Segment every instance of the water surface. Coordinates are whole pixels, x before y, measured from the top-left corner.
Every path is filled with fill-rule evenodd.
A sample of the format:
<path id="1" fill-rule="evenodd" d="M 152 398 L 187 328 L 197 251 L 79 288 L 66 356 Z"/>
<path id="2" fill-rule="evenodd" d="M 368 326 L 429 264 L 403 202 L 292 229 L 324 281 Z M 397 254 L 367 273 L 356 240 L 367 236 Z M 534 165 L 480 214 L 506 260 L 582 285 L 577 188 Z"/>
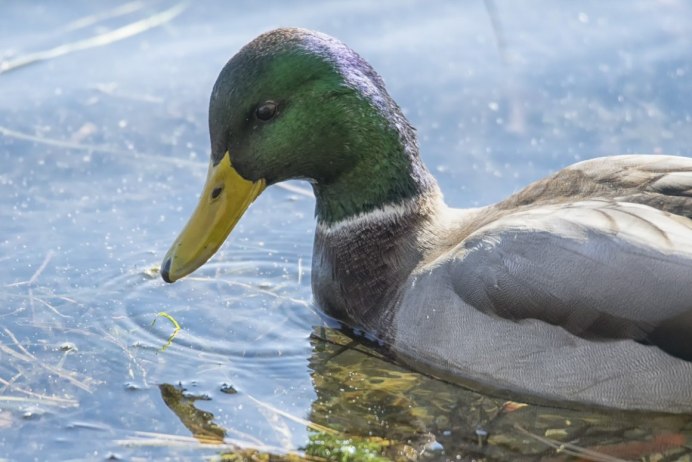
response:
<path id="1" fill-rule="evenodd" d="M 305 184 L 269 188 L 251 208 L 217 256 L 194 275 L 172 286 L 163 283 L 154 269 L 194 208 L 206 171 L 208 140 L 206 113 L 210 89 L 221 67 L 241 46 L 261 32 L 280 26 L 302 26 L 335 35 L 362 54 L 378 71 L 418 131 L 423 158 L 439 180 L 448 203 L 464 208 L 497 201 L 533 180 L 578 160 L 618 153 L 665 153 L 692 156 L 692 43 L 692 7 L 684 1 L 578 2 L 391 2 L 202 2 L 180 5 L 168 2 L 2 2 L 0 12 L 0 70 L 28 55 L 81 41 L 153 18 L 162 24 L 122 40 L 29 63 L 0 75 L 0 460 L 194 459 L 225 454 L 274 454 L 331 458 L 346 454 L 362 459 L 562 459 L 575 450 L 585 458 L 690 457 L 685 445 L 692 432 L 692 419 L 672 416 L 638 416 L 524 406 L 457 387 L 391 364 L 367 345 L 358 345 L 320 316 L 311 301 L 310 278 L 314 203 Z M 161 310 L 173 316 L 183 328 L 169 347 L 161 351 L 174 327 L 163 317 L 151 324 Z"/>

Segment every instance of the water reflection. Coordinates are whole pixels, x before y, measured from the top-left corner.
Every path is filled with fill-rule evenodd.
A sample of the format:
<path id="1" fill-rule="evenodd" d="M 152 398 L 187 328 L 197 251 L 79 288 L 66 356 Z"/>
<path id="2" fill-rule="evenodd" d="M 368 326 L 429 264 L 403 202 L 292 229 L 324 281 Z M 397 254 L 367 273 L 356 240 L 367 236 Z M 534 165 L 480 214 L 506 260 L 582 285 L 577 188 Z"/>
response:
<path id="1" fill-rule="evenodd" d="M 366 345 L 354 346 L 353 340 L 341 332 L 328 329 L 318 329 L 312 337 L 313 352 L 310 363 L 317 398 L 311 408 L 311 420 L 349 435 L 379 437 L 388 442 L 384 453 L 395 458 L 405 458 L 413 454 L 424 455 L 426 459 L 442 460 L 476 458 L 489 458 L 493 460 L 509 460 L 518 457 L 541 459 L 554 456 L 554 449 L 564 444 L 563 454 L 576 454 L 588 459 L 607 456 L 628 459 L 638 450 L 638 457 L 660 453 L 672 458 L 691 453 L 685 442 L 692 436 L 692 424 L 683 416 L 659 416 L 571 410 L 528 405 L 481 394 L 416 373 L 393 364 Z"/>
<path id="2" fill-rule="evenodd" d="M 202 399 L 211 399 L 204 396 L 185 395 L 186 389 L 169 384 L 161 384 L 159 387 L 163 401 L 168 408 L 177 416 L 180 421 L 200 443 L 209 444 L 218 443 L 222 443 L 226 435 L 226 431 L 213 422 L 214 416 L 212 413 L 198 409 L 194 405 L 195 401 Z"/>
<path id="3" fill-rule="evenodd" d="M 473 458 L 496 460 L 563 460 L 575 455 L 585 460 L 609 461 L 645 457 L 653 460 L 663 457 L 670 461 L 692 453 L 686 442 L 692 437 L 692 425 L 682 416 L 583 411 L 535 406 L 491 397 L 434 379 L 397 366 L 359 339 L 346 336 L 342 331 L 322 327 L 315 330 L 311 338 L 312 352 L 309 365 L 316 395 L 306 419 L 292 415 L 250 396 L 251 400 L 271 416 L 268 420 L 286 431 L 286 422 L 301 423 L 309 428 L 307 443 L 299 448 L 307 456 L 326 456 L 329 460 L 349 456 L 356 460 L 455 460 Z M 164 384 L 159 387 L 164 402 L 195 438 L 204 443 L 227 444 L 226 431 L 215 422 L 213 414 L 195 407 L 195 401 L 212 399 L 203 395 L 189 395 L 179 386 Z M 236 437 L 229 440 L 241 445 L 227 454 L 259 456 L 263 451 L 283 451 L 260 441 L 238 438 L 238 428 L 230 428 Z"/>

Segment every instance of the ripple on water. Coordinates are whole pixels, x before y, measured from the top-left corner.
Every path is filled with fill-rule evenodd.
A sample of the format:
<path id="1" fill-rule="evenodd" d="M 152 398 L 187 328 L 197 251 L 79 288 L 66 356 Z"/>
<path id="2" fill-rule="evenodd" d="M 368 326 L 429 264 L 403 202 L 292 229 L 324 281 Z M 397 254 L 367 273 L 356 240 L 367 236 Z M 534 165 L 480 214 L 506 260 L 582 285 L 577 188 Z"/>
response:
<path id="1" fill-rule="evenodd" d="M 232 377 L 236 380 L 263 377 L 294 379 L 304 377 L 310 349 L 308 338 L 313 326 L 321 324 L 321 320 L 310 301 L 309 274 L 298 285 L 297 257 L 287 255 L 261 256 L 255 250 L 234 252 L 234 260 L 211 262 L 196 273 L 173 285 L 168 285 L 142 270 L 119 275 L 104 282 L 104 287 L 118 287 L 123 298 L 110 300 L 108 309 L 113 326 L 122 336 L 122 341 L 137 348 L 142 354 L 155 355 L 158 367 L 149 372 L 149 381 L 155 383 L 190 380 L 203 374 L 216 373 L 219 382 Z M 182 328 L 165 351 L 161 352 L 174 329 L 173 323 L 163 317 L 155 318 L 158 312 L 165 312 L 176 320 Z"/>

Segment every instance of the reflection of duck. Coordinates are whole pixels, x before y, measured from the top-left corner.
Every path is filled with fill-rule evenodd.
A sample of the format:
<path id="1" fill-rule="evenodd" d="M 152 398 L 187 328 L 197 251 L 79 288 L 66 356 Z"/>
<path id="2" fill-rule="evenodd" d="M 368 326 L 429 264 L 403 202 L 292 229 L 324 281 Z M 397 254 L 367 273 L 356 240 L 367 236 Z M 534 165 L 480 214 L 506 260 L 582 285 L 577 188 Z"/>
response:
<path id="1" fill-rule="evenodd" d="M 206 398 L 185 394 L 186 389 L 169 384 L 159 384 L 161 396 L 164 402 L 178 417 L 183 424 L 191 431 L 192 435 L 202 443 L 210 444 L 223 442 L 226 434 L 224 429 L 213 422 L 214 415 L 209 412 L 202 410 L 196 408 L 194 403 L 198 400 Z"/>
<path id="2" fill-rule="evenodd" d="M 650 415 L 611 413 L 564 409 L 558 412 L 551 408 L 524 405 L 490 398 L 408 370 L 388 361 L 367 345 L 351 339 L 339 331 L 319 327 L 309 339 L 313 349 L 308 362 L 316 395 L 306 419 L 281 411 L 242 390 L 238 392 L 224 384 L 221 390 L 194 396 L 179 385 L 161 384 L 159 388 L 163 401 L 198 441 L 223 451 L 223 460 L 453 460 L 457 459 L 524 460 L 564 460 L 564 456 L 552 459 L 555 447 L 562 454 L 582 455 L 584 460 L 614 460 L 650 458 L 678 459 L 686 453 L 686 444 L 692 431 L 687 416 L 668 416 L 652 419 Z M 285 453 L 288 447 L 278 447 L 270 435 L 275 432 L 285 437 L 291 423 L 308 426 L 308 439 L 299 446 L 306 457 Z M 267 419 L 248 420 L 235 413 L 242 408 L 257 408 Z M 218 411 L 217 415 L 197 408 L 197 401 L 211 400 Z M 162 441 L 160 432 L 139 434 L 136 441 L 140 444 L 153 437 L 158 445 Z M 183 445 L 191 445 L 190 440 L 181 435 L 174 440 Z M 604 435 L 608 435 L 608 445 L 603 445 Z M 215 421 L 225 422 L 223 429 Z M 282 457 L 264 451 L 277 452 Z"/>
<path id="3" fill-rule="evenodd" d="M 382 454 L 389 460 L 408 460 L 404 454 L 414 454 L 413 460 L 464 460 L 477 459 L 500 460 L 567 460 L 565 454 L 580 455 L 579 460 L 627 460 L 661 456 L 673 459 L 686 453 L 686 444 L 692 434 L 687 416 L 666 416 L 654 418 L 649 414 L 604 412 L 600 410 L 561 409 L 558 413 L 554 408 L 521 404 L 492 398 L 410 371 L 386 360 L 368 345 L 351 339 L 339 331 L 317 327 L 310 339 L 313 349 L 309 364 L 316 394 L 309 416 L 311 422 L 353 437 L 366 435 L 384 442 Z M 554 458 L 553 447 L 562 455 Z M 608 444 L 604 445 L 604 435 L 608 435 Z"/>
<path id="4" fill-rule="evenodd" d="M 628 156 L 596 159 L 573 165 L 492 206 L 470 210 L 447 209 L 434 180 L 419 158 L 414 131 L 384 88 L 382 80 L 364 60 L 340 42 L 321 34 L 299 29 L 281 29 L 263 35 L 244 47 L 223 69 L 211 94 L 210 112 L 212 155 L 207 182 L 196 211 L 164 260 L 162 276 L 169 283 L 195 270 L 217 250 L 247 207 L 267 185 L 293 178 L 309 179 L 314 188 L 318 221 L 313 261 L 313 287 L 316 300 L 329 313 L 382 339 L 405 362 L 455 380 L 526 393 L 539 398 L 625 408 L 692 412 L 692 159 L 662 156 Z"/>

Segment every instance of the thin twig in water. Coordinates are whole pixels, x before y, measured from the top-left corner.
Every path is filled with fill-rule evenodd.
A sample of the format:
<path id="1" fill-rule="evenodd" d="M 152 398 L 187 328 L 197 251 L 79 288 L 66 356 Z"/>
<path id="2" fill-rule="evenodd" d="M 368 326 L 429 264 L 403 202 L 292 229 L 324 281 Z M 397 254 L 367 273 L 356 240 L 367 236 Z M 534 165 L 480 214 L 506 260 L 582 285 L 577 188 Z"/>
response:
<path id="1" fill-rule="evenodd" d="M 250 450 L 271 454 L 290 455 L 302 460 L 323 461 L 323 458 L 299 454 L 293 451 L 286 451 L 285 449 L 264 444 L 254 444 L 248 441 L 238 440 L 231 438 L 226 438 L 225 443 L 202 443 L 198 439 L 191 436 L 169 435 L 171 434 L 138 431 L 133 433 L 131 438 L 126 438 L 114 441 L 117 445 L 122 446 L 135 447 L 140 446 L 152 446 L 176 448 L 213 448 L 215 452 L 224 451 L 228 451 L 232 452 L 241 451 L 245 448 L 253 448 Z"/>
<path id="2" fill-rule="evenodd" d="M 69 32 L 88 27 L 104 20 L 118 17 L 133 13 L 142 9 L 146 5 L 142 2 L 138 1 L 134 1 L 119 6 L 111 10 L 92 15 L 86 16 L 71 22 L 62 29 L 63 32 Z"/>
<path id="3" fill-rule="evenodd" d="M 499 18 L 499 15 L 494 0 L 485 0 L 484 2 L 491 24 L 499 53 L 505 66 L 509 66 L 509 56 L 507 44 Z"/>
<path id="4" fill-rule="evenodd" d="M 146 18 L 102 34 L 82 40 L 62 45 L 48 50 L 32 53 L 4 62 L 0 62 L 0 74 L 8 72 L 37 62 L 51 59 L 66 55 L 74 52 L 106 45 L 137 35 L 151 29 L 162 25 L 172 20 L 187 8 L 187 3 L 181 3 L 169 9 Z"/>
<path id="5" fill-rule="evenodd" d="M 30 288 L 30 300 L 32 301 L 36 301 L 44 305 L 45 306 L 51 311 L 57 315 L 64 318 L 71 318 L 71 316 L 65 315 L 63 314 L 59 311 L 52 305 L 46 301 L 40 298 L 33 295 L 33 292 Z M 32 305 L 32 309 L 33 311 L 33 307 Z"/>
<path id="6" fill-rule="evenodd" d="M 3 330 L 5 331 L 6 335 L 8 335 L 15 345 L 25 356 L 29 360 L 35 360 L 36 358 L 22 345 L 21 344 L 16 337 L 9 329 L 5 328 Z"/>
<path id="7" fill-rule="evenodd" d="M 231 286 L 239 286 L 261 294 L 269 295 L 278 299 L 301 305 L 307 307 L 311 306 L 308 301 L 295 298 L 283 295 L 245 283 L 239 281 L 235 281 L 205 277 L 194 277 L 187 277 L 187 281 L 196 281 L 222 283 Z"/>
<path id="8" fill-rule="evenodd" d="M 50 405 L 60 407 L 78 407 L 79 404 L 77 400 L 61 398 L 56 398 L 48 396 L 41 396 L 36 398 L 12 396 L 0 396 L 0 402 L 16 402 L 24 404 L 45 405 Z"/>
<path id="9" fill-rule="evenodd" d="M 24 394 L 32 398 L 28 398 L 5 396 L 0 396 L 0 401 L 40 401 L 52 405 L 74 407 L 78 405 L 78 403 L 75 399 L 55 396 L 45 395 L 21 388 L 14 383 L 18 377 L 24 375 L 20 373 L 12 377 L 9 381 L 4 379 L 0 378 L 0 384 L 3 384 L 4 386 L 0 393 L 4 393 L 8 389 Z"/>
<path id="10" fill-rule="evenodd" d="M 33 291 L 30 287 L 26 294 L 22 293 L 20 294 L 4 292 L 0 292 L 0 296 L 8 298 L 16 298 L 28 300 L 31 306 L 34 299 L 46 305 L 50 309 L 62 317 L 70 318 L 70 316 L 61 314 L 55 307 L 51 305 L 42 298 L 34 295 Z M 0 318 L 11 317 L 25 310 L 27 308 L 23 305 L 12 311 L 0 314 Z M 75 300 L 68 297 L 56 295 L 50 295 L 54 298 L 76 304 L 79 303 Z M 6 286 L 7 287 L 12 287 L 20 285 L 24 285 L 28 283 L 28 281 L 24 281 L 20 283 L 13 283 Z"/>
<path id="11" fill-rule="evenodd" d="M 521 102 L 521 89 L 518 83 L 518 79 L 509 77 L 506 90 L 508 102 L 510 109 L 510 113 L 509 122 L 506 126 L 510 132 L 521 133 L 525 132 L 525 117 Z M 487 13 L 490 19 L 491 25 L 500 57 L 503 64 L 507 71 L 508 76 L 511 72 L 511 66 L 512 56 L 509 52 L 509 48 L 494 0 L 484 0 Z"/>
<path id="12" fill-rule="evenodd" d="M 42 304 L 58 316 L 65 318 L 69 318 L 71 316 L 64 315 L 56 308 L 48 302 L 39 297 L 35 296 L 33 290 L 33 286 L 40 276 L 45 270 L 55 254 L 51 249 L 46 255 L 36 271 L 34 273 L 29 280 L 6 285 L 6 287 L 28 286 L 28 297 L 32 315 L 35 311 L 34 301 L 36 301 Z"/>
<path id="13" fill-rule="evenodd" d="M 71 142 L 35 136 L 13 130 L 0 126 L 0 135 L 22 140 L 35 142 L 47 145 L 70 149 L 80 150 L 84 150 L 92 152 L 101 152 L 120 155 L 133 153 L 117 149 L 108 146 L 92 145 L 87 145 Z M 26 281 L 21 284 L 28 283 Z"/>
<path id="14" fill-rule="evenodd" d="M 12 287 L 24 285 L 30 285 L 34 283 L 45 269 L 50 261 L 54 257 L 54 253 L 51 249 L 45 256 L 43 261 L 39 267 L 31 277 L 29 280 L 8 284 L 7 283 L 6 287 Z M 0 133 L 2 133 L 2 130 L 0 126 Z"/>
<path id="15" fill-rule="evenodd" d="M 557 453 L 581 457 L 581 458 L 596 462 L 626 462 L 625 460 L 585 448 L 569 443 L 564 443 L 532 433 L 515 423 L 514 427 L 522 433 L 542 443 L 555 449 Z"/>
<path id="16" fill-rule="evenodd" d="M 140 156 L 145 159 L 154 160 L 180 167 L 189 167 L 201 169 L 207 168 L 207 164 L 201 162 L 180 158 L 176 158 L 146 154 L 146 156 L 135 151 L 131 151 L 118 149 L 108 146 L 98 145 L 89 145 L 54 139 L 35 136 L 9 129 L 0 125 L 0 135 L 8 136 L 13 138 L 62 148 L 93 152 L 98 152 L 110 154 L 115 154 L 119 156 L 126 156 L 135 157 Z M 7 286 L 16 285 L 20 285 L 20 283 L 14 283 Z M 22 284 L 26 284 L 25 280 Z"/>
<path id="17" fill-rule="evenodd" d="M 208 444 L 202 443 L 194 437 L 150 432 L 137 431 L 133 433 L 133 437 L 124 439 L 116 440 L 116 444 L 129 447 L 140 446 L 154 446 L 177 447 L 212 447 L 216 449 L 238 450 L 238 446 L 231 444 L 222 444 L 218 443 Z"/>
<path id="18" fill-rule="evenodd" d="M 0 390 L 0 394 L 3 394 L 8 388 L 13 387 L 14 387 L 14 383 L 21 377 L 23 376 L 23 375 L 22 371 L 18 372 L 12 377 L 7 381 L 1 378 L 0 377 L 0 382 L 4 385 Z"/>
<path id="19" fill-rule="evenodd" d="M 78 304 L 78 302 L 76 300 L 66 296 L 56 295 L 54 295 L 54 298 L 56 298 L 60 300 L 66 301 L 74 304 Z"/>
<path id="20" fill-rule="evenodd" d="M 146 369 L 131 352 L 127 345 L 126 345 L 121 341 L 110 333 L 102 330 L 102 334 L 105 339 L 111 341 L 115 345 L 121 348 L 128 357 L 130 361 L 130 363 L 135 365 L 139 369 L 142 380 L 142 382 L 146 388 L 149 386 L 147 379 L 147 371 Z M 134 379 L 134 373 L 129 365 L 128 367 L 131 378 Z"/>
<path id="21" fill-rule="evenodd" d="M 32 361 L 32 357 L 23 355 L 1 343 L 0 344 L 0 352 L 2 352 L 16 359 L 21 361 L 28 362 Z"/>
<path id="22" fill-rule="evenodd" d="M 309 428 L 324 433 L 332 435 L 338 435 L 339 432 L 330 428 L 313 422 L 293 415 L 285 411 L 279 409 L 269 404 L 263 402 L 253 396 L 246 393 L 245 396 L 247 397 L 256 404 L 268 410 Z"/>
<path id="23" fill-rule="evenodd" d="M 20 355 L 10 348 L 5 347 L 3 344 L 0 344 L 0 350 L 4 351 L 19 359 L 38 365 L 47 371 L 56 375 L 68 381 L 79 388 L 90 393 L 93 392 L 90 385 L 86 382 L 74 377 L 78 373 L 54 367 L 42 362 L 22 346 L 18 340 L 10 330 L 4 327 L 4 332 L 10 337 L 15 345 L 25 356 Z M 90 382 L 94 379 L 88 378 Z"/>
<path id="24" fill-rule="evenodd" d="M 197 438 L 190 436 L 184 436 L 151 432 L 135 431 L 132 438 L 117 440 L 116 444 L 123 446 L 150 446 L 191 448 L 202 447 L 213 448 L 217 451 L 222 450 L 237 451 L 243 448 L 253 448 L 259 451 L 280 453 L 282 454 L 287 453 L 281 448 L 267 445 L 260 442 L 247 441 L 226 437 L 223 443 L 202 443 Z"/>
<path id="25" fill-rule="evenodd" d="M 92 87 L 94 90 L 105 95 L 116 98 L 120 98 L 137 101 L 160 104 L 160 103 L 164 102 L 164 98 L 145 94 L 139 94 L 117 91 L 117 84 L 99 84 Z"/>
<path id="26" fill-rule="evenodd" d="M 51 249 L 46 255 L 42 263 L 29 280 L 29 284 L 33 284 L 38 278 L 41 274 L 46 268 L 48 264 L 53 257 L 54 253 Z"/>
<path id="27" fill-rule="evenodd" d="M 33 289 L 30 284 L 28 290 L 29 301 L 29 304 L 31 312 L 32 317 L 36 316 L 35 315 L 35 307 L 34 300 Z"/>

